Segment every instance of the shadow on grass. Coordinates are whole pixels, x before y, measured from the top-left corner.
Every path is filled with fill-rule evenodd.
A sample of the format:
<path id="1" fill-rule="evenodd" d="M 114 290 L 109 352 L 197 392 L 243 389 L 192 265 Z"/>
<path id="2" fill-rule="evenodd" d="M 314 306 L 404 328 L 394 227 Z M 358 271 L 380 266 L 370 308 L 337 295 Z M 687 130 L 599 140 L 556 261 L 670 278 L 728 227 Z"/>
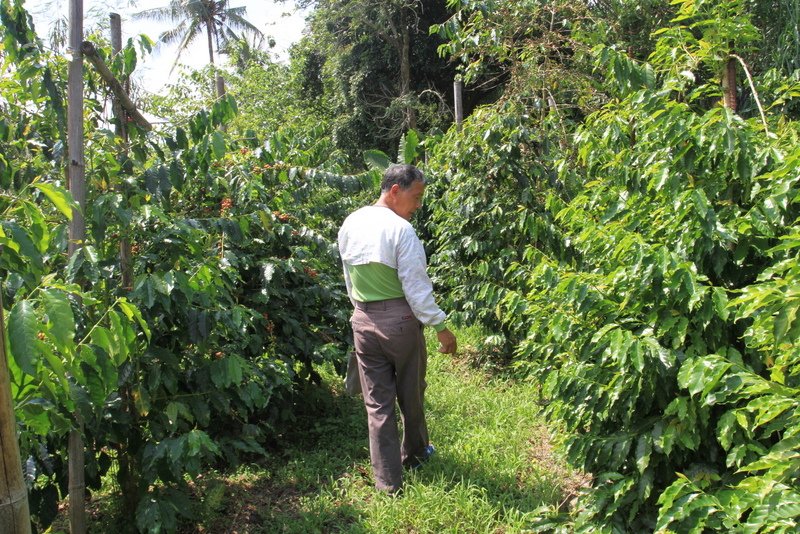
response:
<path id="1" fill-rule="evenodd" d="M 324 501 L 316 498 L 324 488 L 334 486 L 336 481 L 350 477 L 359 478 L 366 484 L 368 475 L 363 465 L 368 458 L 367 425 L 361 397 L 349 397 L 328 388 L 311 388 L 299 396 L 295 407 L 296 421 L 278 435 L 271 449 L 275 452 L 272 457 L 247 467 L 236 474 L 225 476 L 226 504 L 207 524 L 206 532 L 255 533 L 368 532 L 359 526 L 363 515 L 357 508 L 343 499 Z"/>
<path id="2" fill-rule="evenodd" d="M 292 428 L 278 438 L 275 456 L 252 467 L 250 474 L 225 476 L 226 504 L 207 524 L 207 532 L 268 533 L 274 532 L 307 533 L 347 532 L 356 534 L 371 532 L 366 526 L 368 509 L 372 501 L 383 498 L 374 494 L 369 463 L 366 417 L 361 397 L 347 397 L 336 391 L 319 389 L 308 397 L 304 406 L 298 406 L 298 420 Z M 526 514 L 544 505 L 556 505 L 561 501 L 564 488 L 550 465 L 536 466 L 532 459 L 530 468 L 513 476 L 499 474 L 483 466 L 464 463 L 441 446 L 436 455 L 426 464 L 406 477 L 408 483 L 423 491 L 434 485 L 439 493 L 479 492 L 481 499 L 498 511 L 497 521 L 503 524 L 505 513 Z M 392 500 L 386 499 L 386 506 L 394 506 Z M 403 497 L 395 505 L 403 506 Z"/>
<path id="3" fill-rule="evenodd" d="M 362 398 L 345 396 L 336 386 L 308 389 L 296 398 L 296 420 L 275 437 L 270 457 L 225 473 L 208 472 L 191 483 L 194 497 L 190 514 L 195 520 L 181 524 L 180 533 L 264 534 L 269 533 L 341 533 L 362 534 L 376 531 L 375 509 L 384 510 L 411 525 L 413 511 L 451 504 L 456 515 L 460 513 L 460 503 L 477 499 L 489 506 L 477 506 L 483 510 L 496 510 L 495 524 L 513 523 L 512 518 L 532 512 L 543 505 L 557 505 L 569 490 L 559 477 L 565 474 L 548 455 L 532 456 L 518 474 L 501 473 L 479 462 L 469 463 L 444 443 L 437 443 L 437 454 L 419 469 L 406 475 L 408 495 L 394 500 L 375 493 L 370 469 L 366 417 Z M 100 516 L 108 516 L 110 502 L 104 502 Z M 101 528 L 89 532 L 110 532 Z M 415 526 L 414 531 L 429 531 Z M 112 531 L 125 532 L 121 526 Z M 133 526 L 128 517 L 127 527 Z"/>

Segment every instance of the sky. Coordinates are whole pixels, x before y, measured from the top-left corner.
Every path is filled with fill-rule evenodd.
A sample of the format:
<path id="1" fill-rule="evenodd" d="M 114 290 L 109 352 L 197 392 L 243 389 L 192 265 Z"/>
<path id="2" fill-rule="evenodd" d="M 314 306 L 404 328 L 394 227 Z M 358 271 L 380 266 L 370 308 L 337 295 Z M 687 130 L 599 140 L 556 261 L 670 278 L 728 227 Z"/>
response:
<path id="1" fill-rule="evenodd" d="M 289 47 L 301 37 L 305 22 L 306 12 L 296 10 L 291 0 L 281 3 L 270 0 L 230 0 L 230 7 L 247 7 L 246 18 L 266 35 L 273 37 L 276 44 L 270 51 L 276 60 L 287 60 Z M 129 38 L 144 34 L 157 41 L 159 34 L 169 27 L 169 23 L 161 23 L 149 20 L 134 20 L 131 15 L 144 10 L 168 5 L 170 0 L 84 0 L 84 32 L 97 26 L 101 20 L 106 27 L 109 14 L 115 12 L 120 14 L 122 21 L 123 43 Z M 169 74 L 177 52 L 177 44 L 169 46 L 158 43 L 150 57 L 139 58 L 135 76 L 140 78 L 143 90 L 159 94 L 167 84 L 176 82 L 179 75 L 179 67 Z M 69 0 L 25 0 L 24 5 L 33 18 L 37 32 L 45 42 L 53 23 L 60 18 L 67 19 L 69 11 Z M 199 36 L 183 54 L 179 64 L 193 68 L 202 67 L 208 62 L 207 41 L 204 36 Z"/>

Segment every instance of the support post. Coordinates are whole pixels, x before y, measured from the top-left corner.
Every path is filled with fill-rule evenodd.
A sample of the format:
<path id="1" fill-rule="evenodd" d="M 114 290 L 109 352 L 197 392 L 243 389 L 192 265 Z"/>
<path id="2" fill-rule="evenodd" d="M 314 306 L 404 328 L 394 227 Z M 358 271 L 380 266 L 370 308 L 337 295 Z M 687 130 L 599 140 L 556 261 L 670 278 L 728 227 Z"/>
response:
<path id="1" fill-rule="evenodd" d="M 463 83 L 460 79 L 454 80 L 454 97 L 455 119 L 458 131 L 459 129 L 460 131 L 463 120 Z"/>
<path id="2" fill-rule="evenodd" d="M 137 462 L 130 455 L 131 435 L 123 438 L 117 449 L 118 457 L 118 466 L 117 479 L 122 491 L 123 513 L 130 517 L 134 517 L 138 501 L 140 476 Z M 133 288 L 133 277 L 132 258 L 130 240 L 126 231 L 122 231 L 119 246 L 119 253 L 122 290 L 131 292 Z M 113 112 L 115 119 L 115 133 L 120 138 L 119 161 L 128 161 L 128 132 L 126 111 L 119 96 L 115 96 L 113 103 Z M 121 53 L 122 43 L 121 19 L 119 14 L 113 12 L 110 16 L 111 42 L 114 55 Z M 135 420 L 136 414 L 130 388 L 127 384 L 122 384 L 119 392 L 125 409 Z M 116 185 L 127 206 L 127 193 L 122 179 Z M 126 94 L 130 94 L 129 80 L 121 80 L 120 85 Z"/>
<path id="3" fill-rule="evenodd" d="M 735 114 L 737 110 L 737 90 L 736 67 L 736 61 L 733 56 L 727 60 L 723 70 L 721 78 L 722 78 L 723 102 L 724 107 L 728 108 Z"/>
<path id="4" fill-rule="evenodd" d="M 2 284 L 0 284 L 0 463 L 0 528 L 0 532 L 11 534 L 31 534 L 31 527 L 27 488 L 23 477 L 21 460 L 16 430 L 16 423 L 10 387 L 10 376 L 5 348 L 5 329 L 3 313 Z M 2 245 L 0 245 L 0 254 L 2 254 Z"/>
<path id="5" fill-rule="evenodd" d="M 69 48 L 72 56 L 68 71 L 68 181 L 69 189 L 80 210 L 74 210 L 69 229 L 68 253 L 70 257 L 79 252 L 84 243 L 86 232 L 85 223 L 86 191 L 84 153 L 83 104 L 83 59 L 81 49 L 83 38 L 83 0 L 70 0 L 70 17 Z M 68 453 L 70 534 L 86 534 L 84 451 L 79 413 L 75 414 L 77 427 L 70 432 Z"/>

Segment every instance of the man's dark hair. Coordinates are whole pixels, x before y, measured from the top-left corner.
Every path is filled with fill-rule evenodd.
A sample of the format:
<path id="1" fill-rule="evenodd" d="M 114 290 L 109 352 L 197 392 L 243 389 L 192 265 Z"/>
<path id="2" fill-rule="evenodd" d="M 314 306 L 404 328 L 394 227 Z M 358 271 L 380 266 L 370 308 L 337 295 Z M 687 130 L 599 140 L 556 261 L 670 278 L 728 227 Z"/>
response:
<path id="1" fill-rule="evenodd" d="M 391 166 L 385 171 L 381 185 L 381 193 L 388 191 L 395 184 L 399 185 L 401 189 L 406 190 L 410 188 L 414 182 L 420 182 L 425 183 L 424 175 L 419 169 L 412 165 L 398 165 Z"/>

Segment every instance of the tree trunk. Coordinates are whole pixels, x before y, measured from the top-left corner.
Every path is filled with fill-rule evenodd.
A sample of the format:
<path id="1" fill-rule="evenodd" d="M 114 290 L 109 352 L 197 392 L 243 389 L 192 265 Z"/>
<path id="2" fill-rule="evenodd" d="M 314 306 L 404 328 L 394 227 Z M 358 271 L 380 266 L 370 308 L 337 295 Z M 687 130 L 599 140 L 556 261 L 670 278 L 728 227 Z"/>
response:
<path id="1" fill-rule="evenodd" d="M 69 485 L 69 500 L 70 534 L 85 534 L 87 529 L 85 507 L 85 474 L 84 445 L 80 429 L 74 429 L 70 431 L 68 442 L 68 451 L 69 463 L 68 467 Z M 79 422 L 78 427 L 82 426 Z"/>
<path id="2" fill-rule="evenodd" d="M 218 73 L 216 73 L 216 79 L 215 77 L 216 87 L 216 94 L 218 99 L 222 98 L 226 93 L 224 78 Z"/>
<path id="3" fill-rule="evenodd" d="M 31 534 L 31 528 L 27 490 L 22 471 L 22 465 L 16 431 L 16 423 L 10 387 L 10 377 L 5 349 L 5 330 L 3 314 L 2 292 L 0 288 L 0 463 L 0 528 L 0 532 L 11 534 Z"/>
<path id="4" fill-rule="evenodd" d="M 210 21 L 206 25 L 207 38 L 209 58 L 210 65 L 215 65 L 213 49 L 213 45 L 214 41 L 213 38 L 214 34 Z"/>
<path id="5" fill-rule="evenodd" d="M 735 113 L 737 110 L 737 92 L 736 69 L 736 60 L 732 56 L 727 62 L 723 70 L 722 77 L 723 101 L 724 107 L 728 108 Z"/>
<path id="6" fill-rule="evenodd" d="M 410 29 L 404 11 L 401 15 L 401 29 L 402 33 L 400 76 L 401 78 L 400 83 L 401 87 L 400 94 L 405 99 L 410 98 L 411 87 L 410 56 Z M 409 103 L 406 108 L 406 123 L 410 129 L 416 129 L 417 125 L 414 107 Z"/>
<path id="7" fill-rule="evenodd" d="M 208 44 L 208 48 L 210 64 L 215 67 L 214 55 L 213 48 L 215 34 L 212 27 L 212 22 L 207 22 L 206 27 Z M 219 74 L 216 69 L 214 69 L 215 81 L 215 92 L 217 99 L 222 98 L 225 94 L 224 78 Z"/>
<path id="8" fill-rule="evenodd" d="M 83 38 L 83 0 L 70 0 L 70 46 L 72 57 L 69 65 L 68 76 L 68 148 L 69 158 L 68 165 L 69 189 L 80 210 L 74 210 L 69 227 L 68 253 L 71 258 L 83 245 L 86 233 L 84 216 L 86 204 L 86 192 L 83 144 L 83 57 L 81 49 Z M 70 528 L 71 534 L 82 534 L 86 533 L 84 453 L 83 442 L 80 427 L 80 415 L 75 413 L 78 427 L 70 432 L 69 441 L 69 494 Z"/>
<path id="9" fill-rule="evenodd" d="M 113 112 L 115 119 L 115 132 L 121 141 L 119 156 L 120 161 L 128 160 L 128 144 L 127 117 L 121 101 L 121 97 L 116 96 L 113 101 Z M 121 284 L 124 291 L 131 291 L 133 282 L 130 241 L 123 231 L 120 241 L 119 253 L 121 277 Z M 113 12 L 110 16 L 111 37 L 112 49 L 115 56 L 121 52 L 122 44 L 121 18 L 119 14 Z M 116 186 L 119 193 L 125 196 L 124 185 L 122 181 Z M 129 88 L 127 80 L 122 80 L 122 88 L 127 93 Z"/>
<path id="10" fill-rule="evenodd" d="M 127 435 L 117 447 L 117 454 L 118 468 L 117 479 L 121 489 L 123 502 L 123 512 L 126 517 L 134 517 L 138 504 L 141 481 L 141 471 L 135 457 L 131 455 L 131 448 L 132 436 Z M 122 232 L 119 251 L 121 278 L 122 291 L 132 291 L 133 278 L 130 241 L 125 232 Z M 127 115 L 119 98 L 114 98 L 114 111 L 116 126 L 116 134 L 122 141 L 119 156 L 120 160 L 124 161 L 128 159 Z M 115 55 L 120 53 L 122 44 L 121 19 L 117 13 L 111 13 L 111 37 L 112 47 Z M 120 396 L 127 412 L 135 419 L 135 410 L 130 388 L 126 383 L 120 389 Z M 123 181 L 119 182 L 116 187 L 127 203 L 127 197 Z M 129 92 L 128 81 L 123 79 L 125 93 Z M 138 432 L 138 428 L 134 424 L 134 432 Z"/>

